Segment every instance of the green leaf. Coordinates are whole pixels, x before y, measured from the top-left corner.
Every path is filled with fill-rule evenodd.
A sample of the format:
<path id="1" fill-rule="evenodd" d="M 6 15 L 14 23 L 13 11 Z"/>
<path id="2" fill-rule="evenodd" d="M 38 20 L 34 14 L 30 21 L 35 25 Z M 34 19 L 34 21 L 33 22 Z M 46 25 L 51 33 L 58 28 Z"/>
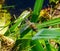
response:
<path id="1" fill-rule="evenodd" d="M 31 21 L 34 22 L 36 22 L 38 18 L 40 10 L 42 9 L 43 4 L 44 0 L 36 0 L 33 13 Z"/>
<path id="2" fill-rule="evenodd" d="M 15 30 L 14 29 L 18 27 L 19 23 L 20 25 L 21 23 L 25 18 L 29 17 L 31 13 L 30 12 L 30 11 L 25 10 L 18 18 L 15 22 L 17 22 L 15 24 L 10 27 L 10 28 L 5 34 L 5 36 L 8 36 L 9 34 L 9 30 L 11 32 Z"/>
<path id="3" fill-rule="evenodd" d="M 22 28 L 21 26 L 20 33 L 20 38 L 24 37 L 31 29 L 29 25 L 25 24 Z"/>
<path id="4" fill-rule="evenodd" d="M 55 38 L 60 39 L 60 28 L 52 28 L 50 29 L 42 29 L 32 38 L 33 40 L 38 39 L 50 39 Z"/>
<path id="5" fill-rule="evenodd" d="M 53 19 L 42 23 L 37 25 L 38 29 L 40 29 L 44 27 L 51 26 L 55 25 L 60 24 L 60 18 L 55 18 L 57 19 Z"/>
<path id="6" fill-rule="evenodd" d="M 31 42 L 31 46 L 33 46 L 32 49 L 32 51 L 44 51 L 42 46 L 38 40 L 32 40 Z"/>
<path id="7" fill-rule="evenodd" d="M 36 0 L 36 3 L 35 4 L 33 13 L 31 21 L 33 22 L 37 22 L 37 21 L 39 14 L 39 13 L 42 8 L 42 7 L 44 0 Z M 37 45 L 31 49 L 33 50 L 31 51 L 44 51 L 41 45 L 38 40 L 33 41 L 31 42 L 31 46 Z"/>

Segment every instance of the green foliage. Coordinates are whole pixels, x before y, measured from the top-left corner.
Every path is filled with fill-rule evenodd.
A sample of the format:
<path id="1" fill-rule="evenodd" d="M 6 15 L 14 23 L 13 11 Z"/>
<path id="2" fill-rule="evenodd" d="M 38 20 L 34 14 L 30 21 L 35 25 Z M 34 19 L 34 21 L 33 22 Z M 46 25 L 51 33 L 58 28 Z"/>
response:
<path id="1" fill-rule="evenodd" d="M 32 50 L 33 51 L 44 51 L 43 47 L 42 46 L 38 40 L 32 40 L 31 45 L 32 47 L 33 45 Z"/>
<path id="2" fill-rule="evenodd" d="M 42 9 L 42 7 L 44 0 L 36 0 L 33 13 L 31 21 L 34 22 L 36 22 L 38 18 L 40 10 Z"/>
<path id="3" fill-rule="evenodd" d="M 14 21 L 16 22 L 13 26 L 12 24 L 12 28 L 11 26 L 10 28 L 5 34 L 6 36 L 9 35 L 9 30 L 10 32 L 14 31 L 15 27 L 16 29 L 20 23 L 21 24 L 22 21 L 26 18 L 30 16 L 30 12 L 28 11 L 24 11 L 18 18 L 18 19 Z"/>
<path id="4" fill-rule="evenodd" d="M 43 27 L 45 27 L 54 26 L 58 24 L 60 24 L 60 18 L 54 19 L 49 20 L 45 22 L 38 24 L 40 23 L 37 23 L 40 10 L 41 11 L 43 4 L 44 0 L 36 0 L 34 8 L 33 12 L 32 10 L 33 13 L 31 13 L 31 12 L 26 10 L 14 21 L 12 22 L 15 23 L 11 26 L 10 27 L 5 33 L 4 36 L 10 37 L 8 36 L 12 37 L 10 36 L 17 35 L 15 37 L 16 39 L 15 45 L 14 46 L 12 50 L 13 51 L 52 51 L 52 49 L 56 51 L 56 50 L 55 46 L 53 49 L 49 42 L 49 39 L 59 39 L 60 37 L 60 28 L 54 28 L 48 29 Z M 32 22 L 30 23 L 34 22 L 34 24 L 35 24 L 37 28 L 37 32 L 34 31 L 31 27 L 31 25 L 29 25 L 25 22 L 23 21 L 26 21 L 27 18 L 31 16 L 32 14 L 32 17 L 30 21 Z M 58 0 L 50 0 L 50 2 L 54 2 Z M 41 42 L 41 39 L 45 40 L 44 41 L 44 43 Z M 60 45 L 58 49 L 59 51 L 60 49 Z M 17 36 L 19 36 L 19 38 L 16 37 Z M 23 22 L 24 22 L 24 23 L 23 24 Z M 28 21 L 28 23 L 29 23 L 29 22 Z M 12 23 L 11 22 L 11 24 L 12 24 Z M 22 24 L 21 25 L 21 23 L 22 23 Z"/>
<path id="5" fill-rule="evenodd" d="M 60 28 L 52 28 L 50 29 L 43 29 L 38 32 L 32 39 L 47 39 L 54 38 L 58 38 L 59 40 L 60 34 L 60 30 L 59 32 Z"/>
<path id="6" fill-rule="evenodd" d="M 55 25 L 60 24 L 60 18 L 55 18 L 57 19 L 53 19 L 42 23 L 37 25 L 38 29 L 49 26 L 51 26 Z"/>

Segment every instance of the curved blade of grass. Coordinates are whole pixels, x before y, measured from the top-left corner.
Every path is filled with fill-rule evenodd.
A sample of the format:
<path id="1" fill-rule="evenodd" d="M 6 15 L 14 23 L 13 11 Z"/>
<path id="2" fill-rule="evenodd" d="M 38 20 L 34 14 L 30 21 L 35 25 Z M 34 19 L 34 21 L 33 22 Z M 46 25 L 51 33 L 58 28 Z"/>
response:
<path id="1" fill-rule="evenodd" d="M 29 12 L 31 11 L 27 11 L 27 10 L 23 12 L 16 21 L 16 23 L 10 27 L 10 28 L 5 34 L 5 36 L 9 35 L 9 30 L 10 32 L 14 31 L 15 28 L 18 27 L 18 26 L 25 18 L 29 17 L 31 13 Z"/>
<path id="2" fill-rule="evenodd" d="M 43 29 L 41 30 L 32 38 L 33 40 L 38 39 L 47 39 L 56 38 L 60 39 L 60 28 L 56 29 L 58 28 L 55 28 L 51 29 Z"/>
<path id="3" fill-rule="evenodd" d="M 36 22 L 39 15 L 39 13 L 42 8 L 44 0 L 36 0 L 33 13 L 31 21 L 34 22 Z"/>
<path id="4" fill-rule="evenodd" d="M 55 19 L 51 20 L 50 20 L 37 25 L 38 29 L 40 29 L 44 27 L 51 26 L 55 25 L 60 24 L 60 18 Z"/>

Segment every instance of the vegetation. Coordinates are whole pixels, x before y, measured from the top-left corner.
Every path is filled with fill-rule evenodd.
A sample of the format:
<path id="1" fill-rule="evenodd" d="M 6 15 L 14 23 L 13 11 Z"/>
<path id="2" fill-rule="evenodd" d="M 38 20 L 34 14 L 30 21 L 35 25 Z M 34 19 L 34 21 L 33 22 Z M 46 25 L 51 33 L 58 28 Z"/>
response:
<path id="1" fill-rule="evenodd" d="M 36 0 L 33 12 L 32 10 L 26 10 L 22 12 L 18 18 L 16 18 L 15 14 L 13 20 L 11 20 L 12 18 L 9 13 L 6 13 L 9 11 L 3 10 L 2 9 L 1 5 L 0 7 L 2 12 L 3 11 L 4 13 L 1 12 L 0 14 L 2 15 L 0 18 L 0 50 L 3 51 L 60 51 L 60 2 L 59 4 L 60 1 L 58 0 L 50 0 L 50 5 L 48 8 L 42 9 L 42 8 L 44 1 L 45 0 Z M 55 3 L 54 7 L 50 7 L 54 5 L 52 4 L 51 3 L 54 2 Z M 0 2 L 1 4 L 0 5 L 3 3 Z M 5 8 L 7 7 L 2 7 Z"/>

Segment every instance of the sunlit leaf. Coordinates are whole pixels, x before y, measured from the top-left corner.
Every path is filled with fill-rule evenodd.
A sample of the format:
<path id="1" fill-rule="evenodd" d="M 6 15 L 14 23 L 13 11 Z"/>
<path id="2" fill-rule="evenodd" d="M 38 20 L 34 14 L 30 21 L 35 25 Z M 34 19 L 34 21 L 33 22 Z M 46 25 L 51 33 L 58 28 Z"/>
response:
<path id="1" fill-rule="evenodd" d="M 49 39 L 56 38 L 60 39 L 59 36 L 60 38 L 60 30 L 59 32 L 60 28 L 54 28 L 52 29 L 43 29 L 38 32 L 32 39 L 34 40 L 35 39 Z"/>
<path id="2" fill-rule="evenodd" d="M 26 11 L 28 10 L 25 11 L 20 15 L 16 21 L 16 23 L 10 27 L 10 28 L 5 34 L 5 35 L 9 35 L 9 30 L 10 32 L 14 31 L 15 27 L 16 29 L 20 23 L 21 24 L 22 21 L 26 18 L 30 16 L 30 11 Z"/>

